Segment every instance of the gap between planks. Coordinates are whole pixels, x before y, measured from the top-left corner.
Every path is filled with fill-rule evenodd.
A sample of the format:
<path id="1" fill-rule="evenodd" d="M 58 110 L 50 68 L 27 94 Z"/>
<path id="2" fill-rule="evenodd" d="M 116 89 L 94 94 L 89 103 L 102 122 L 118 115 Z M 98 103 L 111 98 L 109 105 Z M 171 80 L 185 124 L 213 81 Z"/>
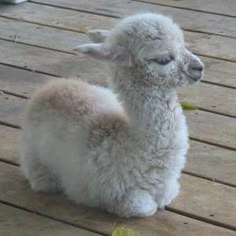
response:
<path id="1" fill-rule="evenodd" d="M 183 216 L 202 222 L 216 226 L 230 230 L 235 231 L 236 231 L 236 227 L 233 225 L 228 224 L 220 222 L 221 221 L 214 220 L 191 213 L 177 209 L 172 207 L 166 206 L 165 209 L 167 211 Z M 63 220 L 50 216 L 46 214 L 41 213 L 37 211 L 26 208 L 13 203 L 2 200 L 0 200 L 0 203 L 22 210 L 35 214 L 60 222 L 66 224 L 79 228 L 95 233 L 101 234 L 107 236 L 109 235 L 97 230 L 94 230 L 87 227 L 81 226 L 83 225 L 76 224 Z M 11 163 L 5 162 L 3 163 L 12 165 Z M 20 166 L 18 165 L 13 165 L 17 168 Z"/>
<path id="2" fill-rule="evenodd" d="M 35 44 L 28 43 L 24 42 L 16 41 L 14 39 L 10 40 L 12 39 L 1 38 L 0 36 L 0 40 L 9 42 L 14 43 L 20 44 L 28 46 L 32 46 L 34 47 L 48 50 L 58 52 L 76 56 L 78 54 L 72 51 L 62 50 L 54 48 L 46 47 L 47 46 L 42 46 Z M 236 60 L 234 59 L 230 59 L 214 56 L 206 54 L 198 53 L 197 52 L 193 54 L 195 54 L 199 56 L 204 56 L 202 57 L 210 58 L 223 61 L 229 62 L 236 63 Z M 73 30 L 73 32 L 82 34 L 86 35 L 86 33 L 85 32 L 77 31 Z M 37 25 L 38 25 L 38 23 L 34 23 L 26 21 L 23 21 L 23 22 L 32 24 Z M 60 29 L 59 27 L 58 29 L 69 31 L 72 31 L 64 28 L 62 26 Z M 44 25 L 40 24 L 42 26 L 50 27 L 48 25 Z M 1 16 L 0 16 L 0 18 L 6 18 Z M 11 19 L 12 20 L 18 21 L 19 20 Z M 51 28 L 57 28 L 52 26 Z M 210 35 L 212 34 L 207 34 Z"/>
<path id="3" fill-rule="evenodd" d="M 207 218 L 197 215 L 180 210 L 176 209 L 172 207 L 166 206 L 165 209 L 166 210 L 171 212 L 174 213 L 178 214 L 191 218 L 207 223 L 224 228 L 229 229 L 235 231 L 236 231 L 236 226 L 227 224 Z"/>
<path id="4" fill-rule="evenodd" d="M 75 8 L 66 6 L 62 6 L 51 3 L 39 2 L 31 0 L 27 1 L 33 4 L 41 5 L 58 8 L 58 9 L 62 9 L 79 12 L 91 14 L 96 15 L 113 18 L 117 19 L 121 19 L 122 17 L 119 15 L 111 14 L 101 13 L 97 11 L 88 10 Z M 234 36 L 224 35 L 216 33 L 211 33 L 199 30 L 194 30 L 183 27 L 181 27 L 184 31 L 191 32 L 193 32 L 207 34 L 219 36 L 222 36 L 228 38 L 236 39 L 236 37 Z M 173 7 L 162 5 L 165 7 L 180 9 L 192 11 L 190 9 L 186 9 L 182 8 Z M 158 5 L 153 3 L 138 1 L 132 1 L 135 2 L 146 3 L 148 6 L 148 4 L 153 5 Z M 203 12 L 202 10 L 202 13 L 207 13 L 209 12 Z M 29 23 L 31 22 L 29 21 L 25 21 Z M 234 18 L 236 17 L 232 17 L 230 18 Z M 159 3 L 160 7 L 161 5 Z M 209 13 L 210 14 L 212 14 L 213 13 Z M 220 15 L 222 14 L 217 14 Z M 217 15 L 216 13 L 215 15 Z M 224 16 L 223 14 L 222 16 Z M 13 17 L 12 19 L 14 19 Z M 47 26 L 49 26 L 48 24 Z"/>
<path id="5" fill-rule="evenodd" d="M 200 107 L 201 106 L 196 106 L 198 110 L 207 112 L 215 114 L 224 116 L 232 118 L 236 118 L 236 116 L 234 115 L 226 114 L 221 112 L 215 111 Z M 30 97 L 22 94 L 17 93 L 2 89 L 0 89 L 0 94 L 1 92 L 12 96 L 14 96 L 20 98 L 26 99 L 30 99 Z"/>
<path id="6" fill-rule="evenodd" d="M 236 184 L 231 183 L 229 182 L 223 181 L 219 179 L 215 178 L 213 178 L 200 174 L 194 173 L 189 171 L 183 170 L 182 173 L 188 175 L 203 179 L 213 182 L 217 183 L 231 187 L 236 188 Z M 12 124 L 5 122 L 0 121 L 0 125 L 16 129 L 23 129 L 20 126 Z M 19 164 L 13 161 L 5 160 L 7 159 L 0 158 L 0 162 L 3 162 L 11 165 L 18 166 L 19 166 Z M 207 142 L 196 140 L 195 139 L 190 137 L 190 140 L 194 140 L 194 141 L 202 143 L 205 143 Z M 219 146 L 213 144 L 207 143 L 208 144 L 214 146 Z M 222 148 L 229 150 L 230 150 L 229 148 L 221 147 Z"/>
<path id="7" fill-rule="evenodd" d="M 27 212 L 41 216 L 45 218 L 53 220 L 64 224 L 72 226 L 77 228 L 82 229 L 98 234 L 105 236 L 111 236 L 108 234 L 106 234 L 102 232 L 85 227 L 81 225 L 75 224 L 68 221 L 62 220 L 58 218 L 53 217 L 46 214 L 40 213 L 40 212 L 29 209 L 15 204 L 2 200 L 0 200 L 0 204 L 1 203 L 5 205 L 10 206 L 17 209 L 22 210 L 26 212 Z"/>
<path id="8" fill-rule="evenodd" d="M 157 2 L 157 3 L 152 2 L 143 0 L 131 0 L 134 2 L 146 3 L 147 4 L 156 5 L 172 8 L 187 10 L 192 11 L 203 13 L 207 13 L 208 14 L 224 16 L 234 18 L 236 17 L 233 15 L 221 13 L 214 12 L 197 9 L 191 8 L 190 7 L 176 6 L 168 4 L 160 3 Z M 29 2 L 33 2 L 35 1 L 31 1 Z"/>
<path id="9" fill-rule="evenodd" d="M 78 9 L 77 8 L 61 6 L 49 3 L 40 3 L 32 1 L 27 1 L 33 4 L 45 6 L 54 7 L 60 9 L 61 9 L 84 13 L 95 15 L 112 18 L 116 19 L 120 19 L 122 18 L 121 16 L 117 16 L 113 14 L 100 13 L 100 12 L 90 10 Z M 61 29 L 73 32 L 78 32 L 83 33 L 81 32 L 76 30 L 70 29 L 65 28 L 61 26 L 54 26 L 47 24 L 31 21 L 20 18 L 21 19 L 8 16 L 0 16 L 7 19 L 18 20 L 24 22 L 30 23 L 34 23 L 42 26 L 46 26 L 54 28 Z M 219 33 L 207 32 L 199 30 L 193 30 L 188 28 L 182 27 L 181 27 L 184 31 L 189 32 L 201 33 L 203 34 L 219 36 L 234 39 L 236 39 L 236 37 L 234 36 L 227 35 L 223 35 Z"/>
<path id="10" fill-rule="evenodd" d="M 45 75 L 54 77 L 58 78 L 62 78 L 62 76 L 55 74 L 42 71 L 38 70 L 36 70 L 26 67 L 19 66 L 15 65 L 2 62 L 0 62 L 0 66 L 1 65 L 14 68 L 27 71 L 33 72 Z M 223 84 L 210 81 L 208 81 L 202 80 L 201 82 L 203 83 L 215 85 L 221 87 L 229 88 L 232 89 L 236 89 L 236 86 L 227 85 Z"/>

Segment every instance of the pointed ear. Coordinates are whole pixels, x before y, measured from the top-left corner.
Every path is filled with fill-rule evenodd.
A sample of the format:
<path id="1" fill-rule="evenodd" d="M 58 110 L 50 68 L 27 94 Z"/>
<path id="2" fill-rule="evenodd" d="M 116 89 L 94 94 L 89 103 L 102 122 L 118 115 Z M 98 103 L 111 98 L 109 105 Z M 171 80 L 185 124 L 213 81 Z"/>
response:
<path id="1" fill-rule="evenodd" d="M 124 65 L 129 66 L 131 65 L 131 60 L 129 55 L 127 51 L 123 47 L 119 46 L 109 46 L 102 43 L 90 43 L 92 44 L 87 44 L 81 45 L 75 48 L 74 51 L 85 54 L 85 55 L 90 56 L 96 59 L 102 60 L 110 62 L 113 62 Z"/>
<path id="2" fill-rule="evenodd" d="M 96 29 L 98 30 L 93 30 L 89 31 L 86 33 L 90 40 L 95 43 L 99 43 L 104 42 L 107 37 L 108 37 L 109 33 L 109 31 L 108 30 L 104 30 Z"/>

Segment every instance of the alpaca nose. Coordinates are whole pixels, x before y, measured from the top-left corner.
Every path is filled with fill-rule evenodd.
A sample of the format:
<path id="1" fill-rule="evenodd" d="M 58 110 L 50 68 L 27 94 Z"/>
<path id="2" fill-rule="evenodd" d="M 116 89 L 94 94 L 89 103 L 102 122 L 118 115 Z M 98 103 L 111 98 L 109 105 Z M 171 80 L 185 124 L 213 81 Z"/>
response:
<path id="1" fill-rule="evenodd" d="M 191 70 L 193 70 L 201 72 L 203 71 L 203 66 L 202 65 L 198 63 L 196 65 L 195 63 L 189 66 L 190 71 Z"/>
<path id="2" fill-rule="evenodd" d="M 188 67 L 188 72 L 192 80 L 197 81 L 199 81 L 202 77 L 203 72 L 204 68 L 203 64 L 200 60 L 193 58 L 189 64 Z"/>

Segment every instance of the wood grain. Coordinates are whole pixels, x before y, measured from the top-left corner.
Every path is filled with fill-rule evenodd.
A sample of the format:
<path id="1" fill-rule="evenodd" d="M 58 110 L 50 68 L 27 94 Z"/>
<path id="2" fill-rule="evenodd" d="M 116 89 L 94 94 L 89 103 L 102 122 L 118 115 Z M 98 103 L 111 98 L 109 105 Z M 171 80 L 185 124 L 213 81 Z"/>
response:
<path id="1" fill-rule="evenodd" d="M 96 234 L 85 230 L 61 223 L 54 220 L 50 219 L 25 211 L 0 203 L 0 225 L 1 223 L 0 231 L 0 235 L 5 236 L 33 236 L 31 235 L 38 236 L 66 236 L 64 235 L 72 236 L 76 236 L 80 235 L 85 236 L 98 236 L 101 234 Z"/>
<path id="2" fill-rule="evenodd" d="M 236 141 L 234 137 L 236 136 L 235 123 L 234 118 L 224 116 L 215 114 L 208 112 L 198 110 L 196 111 L 187 111 L 185 112 L 189 126 L 190 136 L 192 137 L 210 142 L 216 143 L 230 147 L 236 149 Z M 10 123 L 17 124 L 21 124 L 21 120 L 25 99 L 23 99 L 2 93 L 0 96 L 1 103 L 0 112 L 0 120 Z M 210 89 L 208 93 L 212 92 Z"/>
<path id="3" fill-rule="evenodd" d="M 224 182 L 229 183 L 236 185 L 235 171 L 236 167 L 235 158 L 235 152 L 233 151 L 195 141 L 191 140 L 190 143 L 190 149 L 188 153 L 187 161 L 185 171 L 190 172 L 197 175 L 201 175 L 212 179 L 216 179 Z M 9 161 L 16 164 L 19 164 L 18 159 L 18 150 L 20 134 L 19 130 L 4 126 L 0 126 L 0 138 L 1 142 L 0 155 L 1 160 Z"/>
<path id="4" fill-rule="evenodd" d="M 103 63 L 81 56 L 77 56 L 69 55 L 59 52 L 50 51 L 45 49 L 41 49 L 30 46 L 15 44 L 8 42 L 3 42 L 0 46 L 0 50 L 3 54 L 0 54 L 0 62 L 2 62 L 28 68 L 34 70 L 66 77 L 79 77 L 84 80 L 98 84 L 106 84 L 106 79 L 110 76 Z M 210 111 L 222 113 L 234 116 L 236 115 L 236 99 L 234 95 L 235 91 L 234 89 L 226 88 L 201 83 L 197 86 L 187 87 L 181 90 L 181 99 L 183 99 L 193 103 L 200 107 Z M 32 90 L 43 82 L 49 79 L 56 79 L 53 77 L 21 70 L 0 65 L 1 76 L 0 81 L 0 89 L 4 89 L 13 92 L 25 94 Z M 227 67 L 222 72 L 219 64 L 206 63 L 206 80 L 213 78 L 218 78 L 223 83 L 229 81 L 229 84 L 235 84 L 236 64 L 232 68 L 232 76 L 230 69 L 228 72 L 229 75 L 227 80 L 224 73 Z M 214 70 L 219 70 L 219 72 L 216 77 L 211 77 L 218 72 Z M 212 94 L 210 97 L 207 95 Z"/>
<path id="5" fill-rule="evenodd" d="M 19 42 L 48 48 L 58 50 L 66 51 L 71 52 L 78 45 L 87 42 L 87 37 L 83 33 L 73 32 L 66 30 L 60 29 L 24 22 L 8 19 L 0 18 L 0 27 L 1 29 L 0 34 L 0 38 L 10 40 L 13 42 Z M 226 38 L 221 36 L 192 32 L 184 32 L 185 34 L 186 42 L 188 46 L 193 52 L 197 54 L 220 58 L 227 60 L 231 60 L 236 61 L 236 49 L 234 46 L 236 42 L 236 39 Z M 88 27 L 95 28 L 93 25 L 94 22 L 88 21 Z M 57 39 L 55 44 L 55 38 Z"/>
<path id="6" fill-rule="evenodd" d="M 210 12 L 216 14 L 221 14 L 235 17 L 236 15 L 235 8 L 236 10 L 236 4 L 234 0 L 224 0 L 226 1 L 218 0 L 170 0 L 141 0 L 141 2 L 151 3 L 158 4 L 162 4 L 175 7 L 188 9 L 193 10 Z"/>
<path id="7" fill-rule="evenodd" d="M 121 17 L 136 13 L 149 11 L 154 12 L 158 12 L 170 16 L 180 24 L 182 28 L 193 31 L 199 31 L 207 33 L 216 34 L 231 37 L 236 37 L 236 30 L 235 26 L 236 22 L 236 18 L 193 11 L 162 6 L 158 6 L 151 4 L 144 3 L 127 0 L 112 0 L 112 2 L 105 0 L 97 0 L 92 4 L 86 0 L 76 0 L 78 1 L 70 0 L 37 0 L 33 2 L 43 3 L 47 3 L 52 5 L 57 6 L 94 13 L 102 14 L 115 17 Z M 23 6 L 18 10 L 19 12 L 18 16 L 31 21 L 37 21 L 40 14 L 40 22 L 45 22 L 44 19 L 49 18 L 44 16 L 48 10 L 50 11 L 49 6 L 36 5 L 36 7 L 32 4 L 28 3 Z M 55 19 L 58 18 L 61 23 L 65 18 L 70 10 L 60 9 L 58 7 L 58 12 L 56 8 L 54 15 L 53 13 L 54 20 L 52 19 L 55 23 Z M 12 9 L 8 9 L 0 15 L 10 16 Z M 27 9 L 32 9 L 26 13 L 28 14 L 21 14 Z M 65 16 L 60 18 L 56 16 L 60 12 L 61 16 Z M 33 9 L 38 8 L 38 13 Z M 74 10 L 74 15 L 76 15 L 77 13 Z M 77 14 L 81 15 L 81 11 Z M 100 28 L 102 27 L 100 24 Z M 45 13 L 41 12 L 44 11 Z"/>
<path id="8" fill-rule="evenodd" d="M 110 234 L 115 227 L 119 225 L 125 226 L 133 229 L 141 235 L 150 236 L 156 235 L 169 236 L 184 235 L 188 236 L 205 235 L 228 236 L 235 235 L 233 231 L 214 226 L 210 224 L 206 224 L 200 221 L 189 218 L 173 213 L 165 211 L 157 213 L 152 217 L 144 219 L 121 219 L 99 211 L 73 204 L 59 195 L 40 194 L 34 193 L 30 190 L 26 180 L 23 177 L 17 168 L 0 162 L 0 187 L 5 190 L 0 192 L 0 199 L 32 210 L 38 212 L 81 226 L 98 231 L 102 233 Z M 225 197 L 230 197 L 232 192 L 227 190 L 225 193 Z M 217 212 L 224 209 L 216 208 Z M 205 200 L 197 199 L 203 202 Z M 221 217 L 224 213 L 224 210 L 221 214 Z"/>
<path id="9" fill-rule="evenodd" d="M 231 187 L 198 178 L 191 176 L 186 175 L 182 175 L 181 182 L 181 189 L 180 194 L 176 201 L 170 206 L 172 207 L 187 212 L 204 217 L 214 219 L 214 220 L 233 225 L 236 225 L 236 204 L 235 200 L 236 196 L 236 189 Z"/>

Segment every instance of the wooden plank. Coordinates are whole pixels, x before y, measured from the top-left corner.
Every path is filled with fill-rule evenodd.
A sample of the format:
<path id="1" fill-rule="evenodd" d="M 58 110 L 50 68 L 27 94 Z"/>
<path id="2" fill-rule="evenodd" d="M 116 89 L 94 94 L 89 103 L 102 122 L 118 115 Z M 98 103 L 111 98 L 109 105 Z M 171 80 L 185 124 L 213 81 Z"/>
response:
<path id="1" fill-rule="evenodd" d="M 0 62 L 17 65 L 18 66 L 30 68 L 31 70 L 35 70 L 67 77 L 75 77 L 80 76 L 80 78 L 97 84 L 105 84 L 106 78 L 109 74 L 102 63 L 82 56 L 77 56 L 69 55 L 59 52 L 50 51 L 45 49 L 41 49 L 30 46 L 15 44 L 3 41 L 0 45 Z M 214 86 L 200 83 L 199 86 L 189 87 L 182 90 L 183 97 L 194 103 L 200 107 L 208 110 L 227 114 L 235 116 L 236 112 L 235 107 L 235 101 L 234 90 L 229 88 L 222 88 L 218 86 Z M 2 65 L 0 68 L 1 74 L 0 83 L 1 89 L 9 90 L 13 92 L 27 93 L 26 89 L 32 89 L 40 83 L 49 79 L 55 79 L 52 77 L 8 67 Z M 228 73 L 228 80 L 224 76 L 225 71 L 223 66 L 221 71 L 220 65 L 216 63 L 206 63 L 206 79 L 207 81 L 213 78 L 219 78 L 224 83 L 226 81 L 236 86 L 236 64 L 232 63 L 234 67 L 227 66 L 226 69 L 231 69 Z M 219 62 L 224 64 L 223 65 L 231 63 Z M 214 76 L 218 71 L 220 71 L 218 75 Z M 212 94 L 209 99 L 208 93 Z"/>
<path id="2" fill-rule="evenodd" d="M 232 116 L 236 116 L 236 103 L 235 90 L 233 89 L 221 87 L 203 83 L 200 83 L 196 86 L 190 86 L 185 88 L 181 88 L 179 91 L 181 101 L 187 101 L 196 105 L 204 109 L 215 112 L 226 114 Z M 28 96 L 32 94 L 35 88 L 37 88 L 47 81 L 51 80 L 60 79 L 55 77 L 40 74 L 9 67 L 7 66 L 0 65 L 0 71 L 1 75 L 0 82 L 0 89 Z M 99 84 L 105 85 L 106 81 L 99 80 L 96 75 L 91 73 L 89 78 L 89 82 Z M 83 77 L 85 81 L 87 77 Z M 208 95 L 211 93 L 211 96 Z"/>
<path id="3" fill-rule="evenodd" d="M 234 184 L 236 184 L 236 175 L 235 171 L 236 167 L 235 156 L 235 151 L 224 149 L 219 147 L 198 142 L 191 140 L 190 143 L 190 150 L 188 151 L 186 167 L 185 168 L 186 171 L 199 175 L 205 176 L 210 178 L 215 179 Z"/>
<path id="4" fill-rule="evenodd" d="M 21 124 L 22 122 L 24 107 L 26 102 L 25 99 L 19 99 L 18 97 L 12 96 L 2 93 L 0 95 L 0 105 L 1 103 L 0 110 L 0 119 L 1 121 L 10 123 L 15 124 Z"/>
<path id="5" fill-rule="evenodd" d="M 182 175 L 181 184 L 182 184 L 180 194 L 177 199 L 171 206 L 174 208 L 197 215 L 208 218 L 210 218 L 223 223 L 227 223 L 232 225 L 236 225 L 236 200 L 235 202 L 236 194 L 236 189 L 231 187 L 198 178 L 192 176 Z"/>
<path id="6" fill-rule="evenodd" d="M 89 68 L 90 71 L 97 68 L 100 63 L 95 63 L 95 60 L 90 60 L 86 58 L 87 63 L 92 63 L 87 66 L 78 66 L 81 64 L 86 65 L 80 61 L 75 59 L 74 55 L 66 55 L 37 48 L 33 48 L 29 46 L 16 44 L 13 45 L 12 43 L 2 41 L 0 47 L 0 62 L 12 64 L 18 66 L 25 66 L 33 70 L 41 70 L 48 73 L 55 74 L 68 77 L 77 75 L 76 68 L 79 72 L 83 73 L 84 69 Z M 204 80 L 217 83 L 236 87 L 236 64 L 220 60 L 212 59 L 205 57 L 201 57 L 205 64 L 206 72 Z M 45 35 L 51 31 L 38 29 L 31 32 L 27 32 L 26 35 L 36 35 L 34 36 L 24 36 L 30 38 L 29 42 L 33 44 L 39 44 L 40 46 L 51 47 L 56 44 L 51 36 L 51 40 L 49 40 L 47 35 L 54 34 L 54 29 L 50 34 Z M 61 37 L 58 37 L 57 40 L 59 45 L 66 45 L 60 50 L 71 50 L 76 44 L 76 38 L 67 38 L 67 34 L 62 33 Z M 78 42 L 84 42 L 85 38 L 80 38 L 81 33 L 78 37 Z M 16 35 L 18 32 L 14 31 L 13 35 Z M 38 55 L 42 56 L 42 62 Z M 45 61 L 49 61 L 47 65 L 45 65 Z M 81 58 L 85 58 L 81 56 L 76 58 Z M 23 54 L 24 60 L 21 59 Z M 103 75 L 101 73 L 101 77 L 104 76 L 104 72 Z M 24 37 L 19 35 L 19 38 Z M 17 61 L 18 57 L 21 60 Z M 97 76 L 100 75 L 96 72 Z M 41 45 L 40 42 L 44 42 Z M 33 66 L 32 64 L 37 64 Z M 60 34 L 56 34 L 57 36 Z M 85 76 L 89 76 L 88 74 Z"/>
<path id="7" fill-rule="evenodd" d="M 236 184 L 235 171 L 236 167 L 235 156 L 235 152 L 233 151 L 195 141 L 191 140 L 190 143 L 190 149 L 188 153 L 188 156 L 185 171 L 193 173 L 197 175 L 201 175 L 212 179 L 216 179 L 227 183 Z M 19 138 L 20 132 L 19 130 L 4 126 L 0 126 L 0 138 L 1 142 L 0 155 L 0 159 L 18 164 L 18 152 Z"/>
<path id="8" fill-rule="evenodd" d="M 236 12 L 235 11 L 236 7 L 235 0 L 228 0 L 224 1 L 220 0 L 193 0 L 147 0 L 136 0 L 139 1 L 149 3 L 159 4 L 163 4 L 167 6 L 182 8 L 193 10 L 201 11 L 205 12 L 209 12 L 217 14 L 221 14 L 231 16 L 236 16 Z"/>
<path id="9" fill-rule="evenodd" d="M 13 163 L 18 164 L 19 164 L 18 157 L 18 148 L 20 135 L 20 131 L 17 129 L 12 128 L 0 125 L 0 138 L 1 142 L 0 149 L 0 160 L 2 160 Z"/>
<path id="10" fill-rule="evenodd" d="M 203 83 L 199 83 L 198 85 L 193 86 L 189 86 L 179 89 L 179 93 L 180 101 L 187 101 L 201 108 L 211 111 L 229 115 L 236 118 L 236 90 L 234 89 L 227 88 Z"/>
<path id="11" fill-rule="evenodd" d="M 189 132 L 191 137 L 198 139 L 207 141 L 211 143 L 214 143 L 231 148 L 235 150 L 236 146 L 236 141 L 235 136 L 236 138 L 235 120 L 234 118 L 222 116 L 208 112 L 200 111 L 186 111 L 185 113 L 189 127 Z"/>
<path id="12" fill-rule="evenodd" d="M 196 111 L 186 111 L 187 120 L 189 125 L 190 135 L 192 137 L 210 142 L 217 143 L 235 149 L 236 147 L 236 141 L 234 137 L 236 136 L 235 122 L 234 118 L 224 116 L 215 114 L 208 112 L 198 110 Z M 2 93 L 0 97 L 1 101 L 0 114 L 0 120 L 10 123 L 16 124 L 20 124 L 25 100 L 23 99 L 8 95 Z"/>
<path id="13" fill-rule="evenodd" d="M 236 235 L 233 231 L 214 226 L 210 224 L 206 224 L 202 222 L 173 213 L 166 211 L 160 212 L 151 217 L 144 219 L 121 219 L 102 212 L 77 205 L 77 206 L 58 195 L 40 194 L 34 193 L 30 190 L 26 181 L 19 172 L 18 168 L 0 162 L 0 187 L 5 190 L 0 192 L 0 199 L 32 210 L 38 212 L 75 224 L 104 233 L 109 234 L 118 225 L 129 227 L 137 231 L 140 235 L 151 236 L 156 235 L 169 236 L 184 235 L 188 236 L 203 235 L 212 235 L 219 236 L 230 235 Z M 225 197 L 231 198 L 231 188 L 224 189 L 223 185 L 221 191 L 228 190 L 223 193 Z M 217 214 L 224 215 L 224 209 L 216 208 Z M 202 201 L 198 197 L 197 201 Z M 206 210 L 203 209 L 203 215 Z"/>
<path id="14" fill-rule="evenodd" d="M 101 234 L 97 234 L 81 229 L 65 224 L 34 214 L 0 203 L 0 235 L 5 236 L 29 236 L 31 235 L 38 236 L 42 235 L 47 236 L 62 236 L 66 235 L 71 236 L 76 236 L 80 235 L 87 236 L 98 236 Z"/>
<path id="15" fill-rule="evenodd" d="M 71 52 L 78 45 L 84 43 L 88 40 L 84 34 L 60 29 L 42 26 L 35 24 L 2 18 L 1 17 L 0 26 L 1 29 L 0 34 L 0 38 L 10 40 L 14 42 L 18 42 L 45 47 L 53 49 Z M 223 59 L 236 61 L 236 49 L 234 46 L 236 43 L 236 39 L 226 38 L 221 36 L 192 32 L 185 32 L 186 43 L 193 52 L 197 54 L 206 55 L 213 57 L 223 58 Z M 89 27 L 93 27 L 92 22 L 88 21 Z M 54 38 L 57 38 L 57 41 L 55 42 Z"/>
<path id="16" fill-rule="evenodd" d="M 115 17 L 120 17 L 125 16 L 139 12 L 151 11 L 152 12 L 159 12 L 171 16 L 185 29 L 208 33 L 217 34 L 230 37 L 236 37 L 236 30 L 235 26 L 236 22 L 236 18 L 205 13 L 199 13 L 199 12 L 161 6 L 127 0 L 114 0 L 110 2 L 106 0 L 97 0 L 92 4 L 86 0 L 79 0 L 75 1 L 71 0 L 63 1 L 65 0 L 36 0 L 33 2 L 46 3 L 57 6 L 90 12 L 102 14 Z M 74 24 L 80 18 L 75 14 L 81 15 L 82 12 L 78 13 L 65 9 L 55 8 L 55 13 L 49 9 L 53 7 L 40 5 L 35 5 L 28 3 L 17 8 L 17 17 L 21 17 L 26 20 L 37 22 L 40 18 L 40 22 L 48 24 L 49 17 L 53 24 L 57 17 L 59 26 L 66 20 Z M 15 10 L 9 8 L 2 11 L 1 15 L 16 17 L 16 14 L 10 14 Z M 68 18 L 69 11 L 71 12 L 71 16 L 69 20 Z M 102 26 L 102 22 L 98 22 L 100 25 L 100 29 Z M 89 16 L 90 19 L 96 16 Z M 60 17 L 58 17 L 59 11 L 60 13 Z M 49 16 L 51 12 L 53 15 Z M 108 21 L 107 26 L 110 25 Z M 46 12 L 50 11 L 50 13 Z"/>
<path id="17" fill-rule="evenodd" d="M 97 60 L 90 59 L 82 55 L 78 56 L 66 54 L 61 52 L 59 52 L 38 48 L 31 46 L 19 44 L 15 44 L 10 42 L 1 41 L 0 46 L 0 63 L 4 63 L 20 67 L 34 71 L 41 71 L 41 72 L 55 75 L 65 77 L 86 77 L 88 81 L 91 79 L 91 74 L 97 74 L 97 78 L 104 78 L 105 75 L 104 70 L 104 63 L 102 63 Z"/>
<path id="18" fill-rule="evenodd" d="M 0 38 L 10 40 L 14 42 L 20 42 L 49 48 L 57 50 L 72 52 L 73 49 L 80 44 L 86 43 L 89 40 L 85 34 L 76 32 L 44 26 L 42 26 L 35 24 L 13 20 L 2 18 L 0 18 L 0 27 L 1 29 L 0 34 Z M 88 21 L 89 24 L 93 22 Z M 55 38 L 57 39 L 55 42 Z"/>

